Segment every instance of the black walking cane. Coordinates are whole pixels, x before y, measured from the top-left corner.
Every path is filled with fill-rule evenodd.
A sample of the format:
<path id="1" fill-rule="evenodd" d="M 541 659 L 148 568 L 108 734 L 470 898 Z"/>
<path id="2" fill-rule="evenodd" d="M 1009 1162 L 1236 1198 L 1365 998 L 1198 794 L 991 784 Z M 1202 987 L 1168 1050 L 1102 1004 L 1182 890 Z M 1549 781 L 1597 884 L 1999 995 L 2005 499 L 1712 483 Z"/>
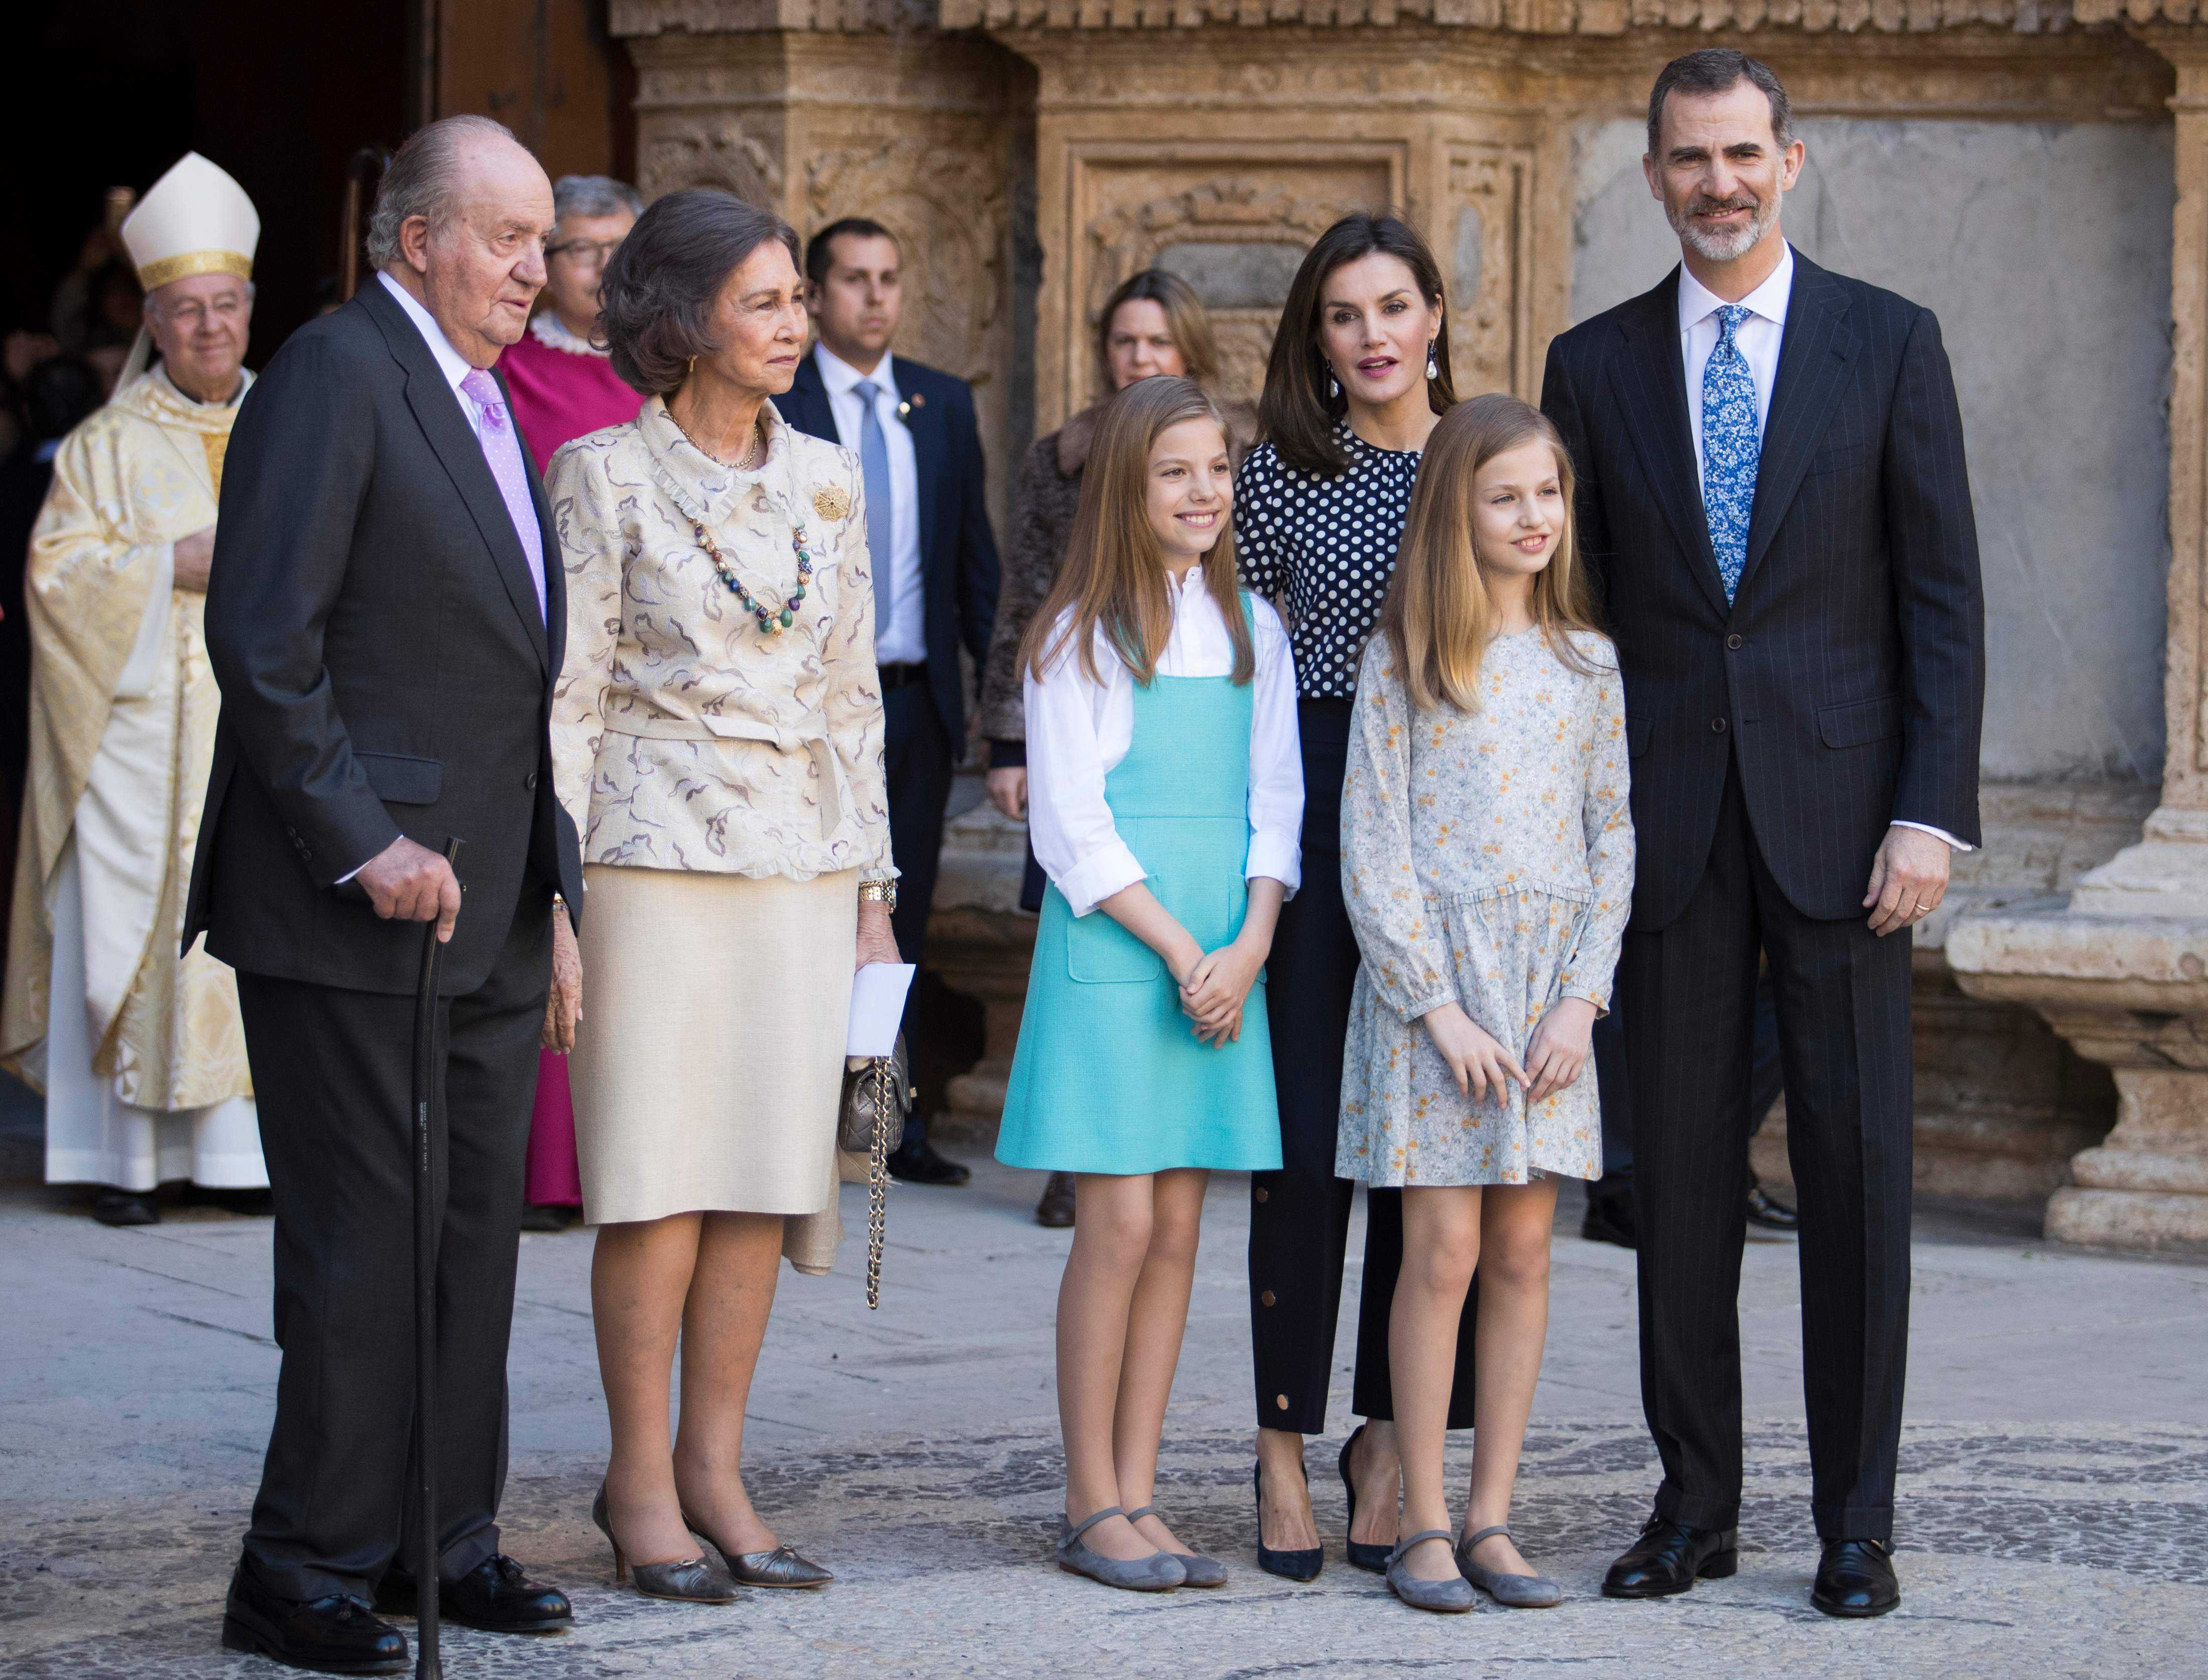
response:
<path id="1" fill-rule="evenodd" d="M 416 1002 L 413 1041 L 413 1213 L 415 1254 L 416 1407 L 416 1515 L 417 1680 L 442 1680 L 439 1644 L 441 1585 L 435 1479 L 435 1426 L 437 1238 L 433 1190 L 433 1109 L 437 1085 L 437 992 L 442 945 L 434 920 L 425 930 Z M 443 855 L 455 871 L 463 841 L 450 837 Z"/>

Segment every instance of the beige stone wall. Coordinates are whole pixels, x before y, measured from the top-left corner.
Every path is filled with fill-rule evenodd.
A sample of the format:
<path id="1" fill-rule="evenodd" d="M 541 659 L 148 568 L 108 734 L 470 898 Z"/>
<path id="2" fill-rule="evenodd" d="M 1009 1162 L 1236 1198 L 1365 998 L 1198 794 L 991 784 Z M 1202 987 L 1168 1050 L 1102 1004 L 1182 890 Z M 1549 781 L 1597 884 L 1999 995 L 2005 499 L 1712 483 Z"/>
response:
<path id="1" fill-rule="evenodd" d="M 1748 45 L 1777 68 L 1808 119 L 2169 126 L 2175 50 L 2117 26 L 2142 3 L 2173 20 L 2195 0 L 2078 0 L 2103 10 L 2087 27 L 2066 0 L 1286 0 L 1260 7 L 1233 0 L 612 0 L 611 21 L 638 65 L 639 171 L 646 191 L 711 182 L 777 207 L 804 233 L 843 213 L 872 214 L 903 233 L 913 297 L 899 350 L 975 380 L 999 518 L 1013 452 L 1093 398 L 1089 342 L 1103 297 L 1131 270 L 1155 261 L 1191 277 L 1215 311 L 1235 391 L 1254 396 L 1287 281 L 1308 241 L 1345 209 L 1395 205 L 1427 231 L 1447 274 L 1449 343 L 1460 391 L 1537 393 L 1547 340 L 1574 318 L 1577 147 L 1639 118 L 1653 71 L 1676 53 L 1719 40 Z M 1919 1182 L 1926 1188 L 2009 1199 L 2044 1194 L 2069 1153 L 2107 1128 L 2111 1084 L 2013 1004 L 1962 995 L 1941 954 L 1945 921 L 1918 942 Z M 2207 102 L 2190 85 L 2179 104 L 2176 405 L 2172 417 L 2169 746 L 2175 807 L 2208 806 L 2199 661 L 2202 451 L 2203 150 L 2182 137 Z M 1988 788 L 1989 847 L 1958 869 L 1959 907 L 2055 894 L 2136 837 L 2151 786 L 2021 782 Z M 1025 921 L 1009 908 L 1017 848 L 1000 835 L 945 858 L 945 950 L 993 1000 L 992 1057 L 1008 1057 Z M 972 1105 L 979 1125 L 994 1112 L 981 1079 Z"/>
<path id="2" fill-rule="evenodd" d="M 1206 265 L 1266 285 L 1210 296 L 1236 393 L 1255 396 L 1286 285 L 1304 248 L 1332 220 L 1350 209 L 1395 206 L 1430 231 L 1448 276 L 1450 347 L 1461 391 L 1507 388 L 1536 395 L 1545 339 L 1563 325 L 1569 291 L 1569 131 L 1522 100 L 1501 98 L 1506 81 L 1463 36 L 1404 24 L 1383 32 L 1298 29 L 1155 32 L 1009 31 L 1001 39 L 1036 66 L 1037 230 L 1046 277 L 1036 309 L 1037 425 L 1052 425 L 1093 398 L 1088 345 L 1103 298 L 1126 273 L 1155 261 L 1198 279 Z"/>

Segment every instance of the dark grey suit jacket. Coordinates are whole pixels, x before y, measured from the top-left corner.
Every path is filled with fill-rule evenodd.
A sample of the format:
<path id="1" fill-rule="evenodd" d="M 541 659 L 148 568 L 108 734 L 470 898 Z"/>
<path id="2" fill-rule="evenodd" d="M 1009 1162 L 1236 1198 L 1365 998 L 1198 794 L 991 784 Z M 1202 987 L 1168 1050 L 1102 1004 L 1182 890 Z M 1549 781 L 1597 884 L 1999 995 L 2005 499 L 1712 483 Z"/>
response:
<path id="1" fill-rule="evenodd" d="M 459 835 L 466 903 L 443 964 L 443 990 L 455 995 L 482 985 L 503 945 L 529 877 L 581 905 L 579 845 L 554 793 L 549 740 L 549 701 L 564 651 L 564 574 L 549 509 L 533 468 L 529 476 L 543 539 L 548 610 L 541 614 L 520 542 L 469 420 L 414 323 L 373 276 L 350 303 L 292 335 L 247 396 L 226 454 L 206 621 L 210 657 L 224 699 L 187 913 L 186 945 L 204 928 L 211 953 L 249 973 L 365 991 L 407 993 L 417 985 L 422 927 L 378 919 L 358 886 L 335 885 L 403 834 L 435 850 Z"/>
<path id="2" fill-rule="evenodd" d="M 1959 407 L 1936 320 L 1929 311 L 1890 292 L 1827 272 L 1798 254 L 1777 376 L 1764 435 L 1744 569 L 1733 603 L 1727 603 L 1707 531 L 1686 405 L 1675 272 L 1656 288 L 1559 336 L 1549 353 L 1541 405 L 1563 432 L 1578 475 L 1576 525 L 1623 665 L 1638 855 L 1633 927 L 1654 932 L 1684 910 L 1708 858 L 1729 760 L 1736 759 L 1755 837 L 1776 881 L 1797 910 L 1819 920 L 1859 916 L 1874 855 L 1892 820 L 1916 820 L 1977 844 L 1984 654 L 1980 567 Z"/>

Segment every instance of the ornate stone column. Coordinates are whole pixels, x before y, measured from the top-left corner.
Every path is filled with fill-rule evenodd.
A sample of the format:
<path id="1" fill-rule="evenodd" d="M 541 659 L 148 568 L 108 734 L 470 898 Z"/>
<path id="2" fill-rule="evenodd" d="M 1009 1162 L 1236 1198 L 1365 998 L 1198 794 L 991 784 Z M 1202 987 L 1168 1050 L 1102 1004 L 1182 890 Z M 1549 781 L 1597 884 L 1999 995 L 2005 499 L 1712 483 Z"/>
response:
<path id="1" fill-rule="evenodd" d="M 895 350 L 972 381 L 1000 522 L 1006 454 L 1015 441 L 1014 201 L 1022 177 L 1030 75 L 1014 57 L 985 39 L 940 35 L 929 26 L 933 10 L 890 0 L 612 0 L 609 25 L 637 65 L 638 183 L 648 196 L 690 184 L 723 187 L 783 215 L 802 236 L 845 215 L 871 216 L 901 236 L 906 276 L 906 311 Z"/>
<path id="2" fill-rule="evenodd" d="M 2208 1246 L 2208 692 L 2203 689 L 2202 639 L 2208 627 L 2208 27 L 2198 27 L 2192 0 L 2130 5 L 2081 0 L 2080 21 L 2154 21 L 2133 31 L 2175 67 L 2176 186 L 2171 297 L 2175 331 L 2170 419 L 2169 531 L 2165 703 L 2169 744 L 2161 798 L 2140 842 L 2084 876 L 2069 896 L 1965 915 L 1947 937 L 1947 961 L 1971 995 L 2032 1005 L 2083 1056 L 2112 1069 L 2119 1093 L 2118 1124 L 2104 1142 L 2073 1158 L 2073 1185 L 2055 1191 L 2047 1212 L 2048 1233 L 2065 1240 L 2133 1247 Z"/>

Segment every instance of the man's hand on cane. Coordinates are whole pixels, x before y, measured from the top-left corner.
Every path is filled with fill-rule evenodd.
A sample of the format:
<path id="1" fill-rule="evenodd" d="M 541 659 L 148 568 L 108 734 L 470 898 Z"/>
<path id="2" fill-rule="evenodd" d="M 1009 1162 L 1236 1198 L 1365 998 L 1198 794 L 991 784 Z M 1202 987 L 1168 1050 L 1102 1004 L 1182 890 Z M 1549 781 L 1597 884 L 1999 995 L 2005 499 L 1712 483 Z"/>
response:
<path id="1" fill-rule="evenodd" d="M 440 943 L 449 942 L 462 903 L 460 884 L 445 857 L 402 836 L 362 867 L 355 878 L 369 897 L 377 915 L 385 919 L 437 922 L 436 936 Z"/>

